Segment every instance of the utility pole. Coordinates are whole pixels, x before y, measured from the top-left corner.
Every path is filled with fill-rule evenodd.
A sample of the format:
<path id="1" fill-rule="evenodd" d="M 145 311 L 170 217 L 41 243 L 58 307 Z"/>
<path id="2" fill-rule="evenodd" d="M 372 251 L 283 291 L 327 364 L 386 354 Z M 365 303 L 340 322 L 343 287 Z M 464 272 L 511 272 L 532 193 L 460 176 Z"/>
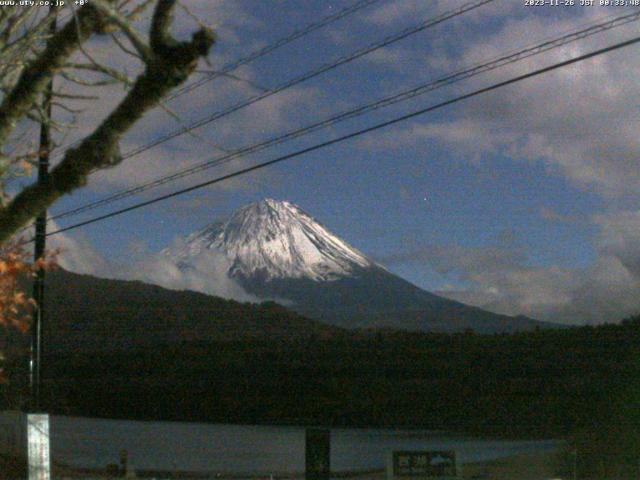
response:
<path id="1" fill-rule="evenodd" d="M 30 378 L 31 407 L 32 411 L 39 411 L 41 407 L 41 368 L 42 346 L 42 334 L 44 318 L 44 306 L 45 272 L 41 266 L 37 271 L 33 287 L 33 297 L 36 303 L 33 316 L 30 362 L 29 368 Z M 49 160 L 52 143 L 51 138 L 51 128 L 53 85 L 53 75 L 43 92 L 42 103 L 42 119 L 40 129 L 38 168 L 38 183 L 44 183 L 48 181 L 49 171 Z M 36 261 L 44 256 L 46 245 L 46 223 L 47 211 L 45 210 L 36 217 L 35 226 L 35 237 L 34 260 Z M 53 16 L 49 30 L 50 36 L 56 32 L 56 9 L 52 1 L 49 14 Z"/>

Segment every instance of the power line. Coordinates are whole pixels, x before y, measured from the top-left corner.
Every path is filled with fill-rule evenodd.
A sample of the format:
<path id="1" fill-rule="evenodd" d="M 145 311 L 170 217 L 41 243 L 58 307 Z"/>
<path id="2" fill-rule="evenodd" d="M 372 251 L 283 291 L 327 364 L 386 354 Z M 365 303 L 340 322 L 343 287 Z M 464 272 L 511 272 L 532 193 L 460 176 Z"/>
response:
<path id="1" fill-rule="evenodd" d="M 152 148 L 226 116 L 237 111 L 285 90 L 330 71 L 382 48 L 470 11 L 496 0 L 477 0 L 477 1 L 465 4 L 460 7 L 424 21 L 416 25 L 384 38 L 383 40 L 360 49 L 356 51 L 285 82 L 271 90 L 257 94 L 226 109 L 218 111 L 192 123 L 188 127 L 183 127 L 161 136 L 150 142 L 127 152 L 123 155 L 123 159 L 128 159 Z"/>
<path id="2" fill-rule="evenodd" d="M 359 0 L 339 11 L 307 25 L 278 40 L 271 44 L 256 50 L 241 58 L 222 67 L 222 69 L 211 72 L 205 77 L 179 89 L 166 99 L 172 100 L 195 89 L 208 82 L 220 77 L 229 77 L 229 74 L 238 68 L 266 55 L 302 37 L 352 14 L 382 0 Z M 79 143 L 79 141 L 63 146 L 59 147 L 55 150 L 65 150 Z"/>
<path id="3" fill-rule="evenodd" d="M 434 105 L 395 118 L 358 131 L 347 134 L 276 158 L 244 169 L 167 194 L 103 215 L 56 230 L 47 234 L 48 236 L 58 234 L 97 222 L 177 196 L 187 193 L 282 162 L 365 134 L 385 128 L 476 96 L 534 77 L 598 56 L 635 44 L 640 42 L 640 36 L 635 38 L 622 42 L 561 62 L 520 75 L 511 78 Z"/>
<path id="4" fill-rule="evenodd" d="M 280 39 L 272 44 L 251 53 L 245 57 L 227 65 L 220 71 L 213 73 L 209 76 L 185 86 L 179 89 L 167 98 L 170 100 L 189 92 L 222 75 L 224 75 L 273 51 L 292 42 L 297 39 L 360 10 L 381 0 L 361 0 L 332 15 L 330 15 L 320 20 L 294 32 L 288 36 Z"/>
<path id="5" fill-rule="evenodd" d="M 338 114 L 326 119 L 249 146 L 232 151 L 194 166 L 134 187 L 116 193 L 104 198 L 50 217 L 51 220 L 72 216 L 154 188 L 162 185 L 228 162 L 234 159 L 248 155 L 322 129 L 343 121 L 357 117 L 378 109 L 385 107 L 419 96 L 437 89 L 539 54 L 544 53 L 567 44 L 640 19 L 640 11 L 612 18 L 603 22 L 592 24 L 587 28 L 572 32 L 498 57 L 484 63 L 478 64 L 430 82 L 359 107 Z"/>
<path id="6" fill-rule="evenodd" d="M 458 16 L 492 2 L 496 0 L 479 0 L 479 1 L 467 3 L 453 10 L 448 11 L 385 38 L 381 41 L 370 45 L 340 58 L 332 63 L 325 64 L 318 68 L 286 82 L 275 88 L 261 93 L 224 110 L 214 113 L 187 126 L 164 135 L 149 143 L 123 154 L 122 161 L 130 158 L 172 139 L 187 133 L 241 109 L 324 73 L 384 47 Z M 66 213 L 50 218 L 50 219 L 71 215 Z"/>

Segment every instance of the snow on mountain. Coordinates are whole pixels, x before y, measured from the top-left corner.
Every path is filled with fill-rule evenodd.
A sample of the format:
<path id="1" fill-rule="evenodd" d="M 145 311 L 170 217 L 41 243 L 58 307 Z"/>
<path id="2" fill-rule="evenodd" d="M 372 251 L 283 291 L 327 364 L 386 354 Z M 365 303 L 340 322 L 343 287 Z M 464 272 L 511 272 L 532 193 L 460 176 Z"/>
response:
<path id="1" fill-rule="evenodd" d="M 274 300 L 311 319 L 346 328 L 391 328 L 412 331 L 430 331 L 453 332 L 469 328 L 486 333 L 516 331 L 548 326 L 530 319 L 500 315 L 435 295 L 420 288 L 386 270 L 333 234 L 298 207 L 288 202 L 266 199 L 241 208 L 225 221 L 211 224 L 164 251 L 163 259 L 168 265 L 162 272 L 161 278 L 177 278 L 173 285 L 209 292 L 228 282 L 247 296 Z"/>
<path id="2" fill-rule="evenodd" d="M 191 269 L 213 252 L 226 258 L 229 276 L 233 278 L 258 278 L 262 280 L 307 278 L 316 281 L 332 281 L 351 275 L 355 270 L 374 266 L 373 262 L 364 255 L 333 234 L 298 207 L 288 202 L 266 199 L 246 206 L 238 210 L 226 221 L 212 224 L 188 236 L 181 245 L 165 250 L 165 255 L 175 260 L 181 269 Z"/>

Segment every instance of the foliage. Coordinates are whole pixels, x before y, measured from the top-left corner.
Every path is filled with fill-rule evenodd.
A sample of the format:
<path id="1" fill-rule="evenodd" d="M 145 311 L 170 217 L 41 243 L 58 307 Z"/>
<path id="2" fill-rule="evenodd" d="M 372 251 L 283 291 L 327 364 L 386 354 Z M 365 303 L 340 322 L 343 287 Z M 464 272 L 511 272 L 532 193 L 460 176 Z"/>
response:
<path id="1" fill-rule="evenodd" d="M 28 260 L 29 256 L 25 250 L 22 241 L 17 241 L 3 246 L 0 250 L 0 327 L 14 329 L 22 333 L 27 331 L 30 323 L 32 307 L 36 305 L 34 300 L 24 292 L 24 278 L 34 277 L 39 269 L 50 270 L 55 264 L 55 256 L 54 251 L 32 263 Z M 0 383 L 7 381 L 6 372 L 0 366 Z M 4 361 L 4 356 L 0 349 L 0 361 Z"/>
<path id="2" fill-rule="evenodd" d="M 456 334 L 414 333 L 387 330 L 345 331 L 310 321 L 270 302 L 262 305 L 241 304 L 191 292 L 178 292 L 136 282 L 105 280 L 58 271 L 50 275 L 54 286 L 49 330 L 51 348 L 45 360 L 48 367 L 45 377 L 48 409 L 58 413 L 118 418 L 245 423 L 420 427 L 463 432 L 481 436 L 567 438 L 564 477 L 571 477 L 574 462 L 573 451 L 578 450 L 577 467 L 581 478 L 629 478 L 636 473 L 640 454 L 640 414 L 640 316 L 618 324 L 531 331 L 526 333 L 486 335 L 469 332 Z"/>
<path id="3" fill-rule="evenodd" d="M 200 58 L 206 57 L 214 41 L 213 33 L 202 26 L 189 41 L 178 41 L 171 36 L 172 13 L 177 0 L 93 0 L 76 9 L 66 1 L 68 7 L 48 9 L 15 5 L 0 8 L 0 330 L 10 328 L 24 332 L 29 325 L 29 308 L 34 303 L 25 292 L 19 278 L 49 264 L 49 260 L 39 259 L 30 264 L 20 243 L 12 239 L 35 218 L 61 197 L 86 184 L 89 175 L 98 170 L 115 166 L 121 162 L 119 141 L 145 113 L 161 105 L 165 96 L 193 73 Z M 36 160 L 50 154 L 75 124 L 81 111 L 77 106 L 97 99 L 86 90 L 99 91 L 111 83 L 121 83 L 127 92 L 96 125 L 89 125 L 89 132 L 67 149 L 58 148 L 59 157 L 47 178 L 26 186 L 13 181 L 18 176 L 29 176 Z M 129 65 L 110 65 L 96 60 L 86 48 L 89 40 L 96 36 L 109 37 L 111 45 L 140 68 L 137 77 L 131 79 L 124 73 Z M 39 145 L 37 132 L 41 126 L 54 133 L 53 144 L 43 147 Z M 153 8 L 150 22 L 136 22 L 148 8 Z M 63 116 L 63 122 L 51 116 L 51 109 Z M 0 345 L 0 359 L 6 350 Z M 146 39 L 142 29 L 149 29 Z"/>
<path id="4" fill-rule="evenodd" d="M 125 96 L 91 132 L 65 151 L 45 181 L 24 187 L 0 208 L 0 243 L 4 243 L 19 229 L 61 197 L 86 184 L 88 176 L 97 170 L 113 167 L 122 161 L 119 148 L 119 141 L 145 113 L 158 106 L 171 90 L 182 83 L 195 71 L 199 59 L 207 56 L 215 38 L 210 30 L 202 28 L 194 33 L 190 41 L 177 41 L 169 33 L 175 0 L 161 0 L 132 3 L 128 0 L 92 0 L 80 8 L 56 30 L 45 36 L 46 42 L 42 42 L 42 32 L 48 33 L 54 17 L 53 13 L 43 16 L 33 12 L 30 17 L 22 11 L 37 12 L 41 10 L 15 7 L 0 10 L 0 27 L 5 27 L 5 36 L 0 35 L 0 63 L 12 65 L 13 70 L 2 85 L 3 95 L 0 104 L 0 150 L 3 154 L 0 164 L 0 183 L 4 188 L 4 175 L 18 157 L 15 134 L 17 126 L 30 119 L 43 120 L 42 110 L 47 110 L 40 97 L 50 88 L 53 76 L 59 74 L 76 86 L 80 85 L 103 86 L 105 82 L 74 76 L 75 72 L 88 70 L 124 84 L 127 91 Z M 97 62 L 84 48 L 84 44 L 95 35 L 110 35 L 117 47 L 135 57 L 142 69 L 133 81 L 117 69 Z M 140 33 L 133 22 L 141 9 L 155 3 L 147 39 Z M 94 98 L 81 95 L 70 95 L 54 90 L 52 102 L 58 100 L 57 105 L 73 112 L 61 99 Z M 86 57 L 84 63 L 74 62 L 78 50 Z M 33 35 L 30 27 L 34 22 L 40 35 Z M 22 51 L 23 56 L 17 61 L 17 51 Z M 23 50 L 12 48 L 22 44 Z M 19 26 L 9 29 L 16 21 Z"/>
<path id="5" fill-rule="evenodd" d="M 236 331 L 212 310 L 200 310 L 199 341 L 179 335 L 165 336 L 165 343 L 133 348 L 71 353 L 67 348 L 49 358 L 55 383 L 55 399 L 65 398 L 71 413 L 123 417 L 187 420 L 348 425 L 383 425 L 423 427 L 505 436 L 565 437 L 585 429 L 592 429 L 596 420 L 613 432 L 626 422 L 633 422 L 634 379 L 640 378 L 640 329 L 630 324 L 550 330 L 509 335 L 429 334 L 398 332 L 335 332 L 330 337 L 321 333 L 294 336 L 270 335 L 266 329 L 261 336 L 239 336 L 247 311 L 235 310 Z M 225 336 L 209 336 L 219 323 L 226 325 Z M 286 314 L 286 310 L 273 311 L 272 323 Z M 117 330 L 112 322 L 111 335 Z"/>

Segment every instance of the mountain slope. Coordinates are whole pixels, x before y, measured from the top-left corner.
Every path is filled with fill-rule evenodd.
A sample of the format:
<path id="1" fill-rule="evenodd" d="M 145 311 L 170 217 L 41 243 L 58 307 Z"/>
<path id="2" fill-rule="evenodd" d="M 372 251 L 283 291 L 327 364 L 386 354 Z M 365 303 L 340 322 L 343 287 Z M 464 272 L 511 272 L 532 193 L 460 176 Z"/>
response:
<path id="1" fill-rule="evenodd" d="M 58 270 L 47 274 L 47 319 L 45 323 L 45 336 L 48 351 L 71 351 L 114 350 L 166 345 L 192 341 L 201 342 L 285 338 L 289 339 L 338 335 L 340 330 L 306 318 L 272 302 L 260 304 L 241 303 L 190 291 L 175 291 L 136 281 L 110 280 Z"/>
<path id="2" fill-rule="evenodd" d="M 275 280 L 266 283 L 257 281 L 243 281 L 244 288 L 255 295 L 289 299 L 294 302 L 288 307 L 307 317 L 345 328 L 391 328 L 413 331 L 458 332 L 470 329 L 480 333 L 512 332 L 542 328 L 555 328 L 555 324 L 538 321 L 522 316 L 515 317 L 498 314 L 441 297 L 421 289 L 401 278 L 379 268 L 370 268 L 355 275 L 328 282 L 319 283 L 303 279 Z"/>
<path id="3" fill-rule="evenodd" d="M 173 260 L 184 273 L 196 268 L 201 271 L 213 252 L 215 259 L 223 258 L 227 262 L 227 275 L 236 280 L 250 293 L 263 298 L 276 298 L 291 302 L 288 306 L 299 313 L 330 324 L 348 328 L 364 328 L 385 327 L 409 330 L 454 332 L 469 329 L 484 333 L 508 332 L 554 325 L 521 317 L 501 315 L 444 298 L 423 290 L 391 273 L 342 240 L 296 206 L 289 203 L 267 199 L 241 208 L 224 222 L 218 222 L 190 235 L 181 246 L 164 251 L 165 258 Z"/>

